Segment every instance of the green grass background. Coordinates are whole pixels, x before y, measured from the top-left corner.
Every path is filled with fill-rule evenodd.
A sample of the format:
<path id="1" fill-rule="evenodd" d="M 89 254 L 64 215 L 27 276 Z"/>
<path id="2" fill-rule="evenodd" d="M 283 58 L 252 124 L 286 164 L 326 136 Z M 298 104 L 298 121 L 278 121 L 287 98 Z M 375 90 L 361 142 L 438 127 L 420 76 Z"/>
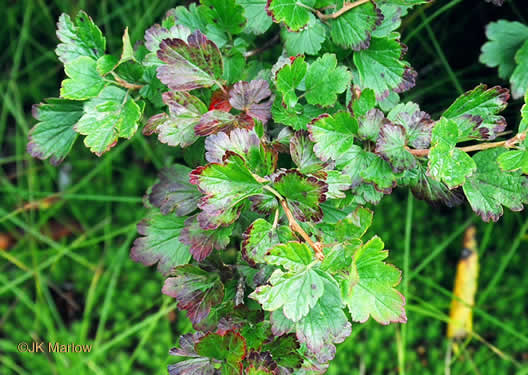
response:
<path id="1" fill-rule="evenodd" d="M 56 44 L 55 23 L 61 11 L 73 14 L 84 8 L 107 35 L 109 51 L 119 51 L 123 28 L 128 25 L 132 41 L 140 40 L 146 28 L 161 18 L 165 11 L 181 2 L 161 0 L 143 1 L 3 0 L 0 27 L 0 232 L 10 234 L 16 241 L 9 251 L 0 251 L 0 374 L 167 374 L 168 349 L 175 344 L 180 333 L 190 330 L 188 321 L 176 312 L 174 300 L 160 294 L 162 279 L 153 268 L 146 268 L 129 260 L 129 248 L 136 235 L 135 226 L 145 213 L 141 196 L 155 179 L 157 170 L 181 154 L 139 134 L 97 159 L 79 141 L 66 161 L 58 168 L 31 158 L 25 151 L 28 132 L 35 122 L 30 115 L 31 105 L 56 94 L 64 72 L 53 51 Z M 377 207 L 372 233 L 380 234 L 390 251 L 390 261 L 405 271 L 400 289 L 407 297 L 408 324 L 381 326 L 373 322 L 354 326 L 352 336 L 338 347 L 337 357 L 330 367 L 329 374 L 444 374 L 446 346 L 445 328 L 457 258 L 460 254 L 463 229 L 472 223 L 477 224 L 481 269 L 473 329 L 490 345 L 473 339 L 452 362 L 451 374 L 528 374 L 528 271 L 526 266 L 528 214 L 507 212 L 498 224 L 484 224 L 466 206 L 454 209 L 435 209 L 399 190 Z M 496 79 L 496 72 L 477 63 L 480 46 L 485 41 L 484 26 L 490 21 L 502 18 L 527 22 L 528 14 L 524 0 L 508 1 L 501 9 L 479 0 L 438 0 L 431 5 L 412 12 L 403 25 L 403 40 L 409 45 L 408 59 L 419 73 L 418 85 L 406 97 L 436 115 L 460 94 L 479 83 L 506 84 Z M 44 354 L 18 353 L 18 342 L 45 341 L 94 345 L 90 353 Z M 521 102 L 513 102 L 505 114 L 514 131 Z M 54 240 L 50 233 L 55 226 L 70 228 L 70 236 Z M 44 199 L 59 192 L 58 198 L 49 204 Z M 31 201 L 38 209 L 23 209 Z"/>

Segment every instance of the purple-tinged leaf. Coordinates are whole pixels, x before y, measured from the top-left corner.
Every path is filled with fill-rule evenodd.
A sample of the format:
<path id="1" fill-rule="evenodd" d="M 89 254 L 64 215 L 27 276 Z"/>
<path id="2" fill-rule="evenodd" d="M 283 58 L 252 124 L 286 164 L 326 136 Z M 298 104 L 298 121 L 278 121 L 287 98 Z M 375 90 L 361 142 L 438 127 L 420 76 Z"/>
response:
<path id="1" fill-rule="evenodd" d="M 455 121 L 458 126 L 460 122 L 467 121 L 467 116 L 480 117 L 482 120 L 477 129 L 480 131 L 483 138 L 491 140 L 495 138 L 497 134 L 503 131 L 506 127 L 506 123 L 505 119 L 497 114 L 503 111 L 507 106 L 510 95 L 510 90 L 496 86 L 488 89 L 486 85 L 481 84 L 474 89 L 463 94 L 444 112 L 442 116 Z"/>
<path id="2" fill-rule="evenodd" d="M 255 266 L 258 263 L 265 263 L 265 257 L 271 248 L 278 244 L 293 240 L 295 239 L 289 227 L 281 225 L 275 228 L 268 222 L 261 218 L 255 220 L 242 235 L 243 241 L 241 247 L 242 256 L 251 266 Z"/>
<path id="3" fill-rule="evenodd" d="M 328 186 L 328 190 L 326 194 L 327 199 L 344 199 L 346 196 L 345 191 L 350 189 L 352 182 L 351 177 L 339 171 L 332 170 L 332 171 L 325 172 L 327 176 L 325 180 Z"/>
<path id="4" fill-rule="evenodd" d="M 232 231 L 232 227 L 221 227 L 211 230 L 205 230 L 201 228 L 197 218 L 198 215 L 194 215 L 185 221 L 183 230 L 181 232 L 180 241 L 185 244 L 190 246 L 189 250 L 195 260 L 199 262 L 203 261 L 214 250 L 212 249 L 219 250 L 223 249 L 229 244 Z"/>
<path id="5" fill-rule="evenodd" d="M 199 208 L 203 210 L 198 216 L 198 220 L 202 229 L 215 229 L 222 225 L 227 225 L 233 223 L 239 216 L 246 199 L 263 192 L 262 186 L 255 178 L 248 168 L 247 164 L 241 156 L 228 150 L 223 164 L 217 163 L 211 163 L 205 166 L 201 166 L 192 171 L 190 177 L 191 184 L 197 185 L 200 190 L 204 194 L 199 203 Z"/>
<path id="6" fill-rule="evenodd" d="M 44 160 L 50 157 L 50 163 L 54 165 L 59 165 L 64 159 L 70 151 L 77 137 L 77 133 L 74 131 L 73 127 L 83 114 L 83 104 L 77 101 L 72 101 L 61 99 L 48 99 L 47 103 L 43 103 L 33 106 L 33 117 L 39 122 L 29 131 L 29 141 L 27 145 L 27 150 L 30 155 L 39 159 Z"/>
<path id="7" fill-rule="evenodd" d="M 246 358 L 245 362 L 246 362 L 244 373 L 246 375 L 280 375 L 280 370 L 276 361 L 274 361 L 272 356 L 270 352 L 261 352 L 251 351 Z"/>
<path id="8" fill-rule="evenodd" d="M 155 24 L 145 31 L 144 40 L 145 38 L 145 47 L 151 52 L 155 53 L 159 50 L 161 42 L 165 39 L 176 39 L 187 40 L 191 32 L 189 28 L 183 25 L 177 25 L 173 26 L 169 29 L 158 24 Z"/>
<path id="9" fill-rule="evenodd" d="M 224 287 L 218 274 L 205 271 L 193 265 L 183 265 L 173 269 L 171 273 L 173 277 L 166 278 L 162 291 L 165 294 L 178 300 L 178 309 L 187 311 L 187 316 L 195 326 L 208 317 L 212 307 L 218 305 L 222 302 L 224 295 Z"/>
<path id="10" fill-rule="evenodd" d="M 195 132 L 195 128 L 200 122 L 202 115 L 207 112 L 207 108 L 200 99 L 186 92 L 173 92 L 169 91 L 162 94 L 164 103 L 169 107 L 169 114 L 163 113 L 157 114 L 150 118 L 143 130 L 143 134 L 150 135 L 157 132 L 160 142 L 173 146 L 185 147 L 190 145 L 195 142 L 198 138 Z"/>
<path id="11" fill-rule="evenodd" d="M 246 82 L 242 81 L 235 83 L 229 93 L 229 101 L 233 108 L 244 112 L 253 119 L 257 119 L 265 123 L 271 118 L 271 108 L 274 98 L 272 95 L 268 82 L 265 80 L 252 80 L 254 81 Z"/>
<path id="12" fill-rule="evenodd" d="M 169 375 L 220 375 L 219 371 L 214 367 L 212 361 L 207 358 L 194 358 L 173 364 L 168 366 Z"/>
<path id="13" fill-rule="evenodd" d="M 395 124 L 387 123 L 381 129 L 376 145 L 375 152 L 388 162 L 390 163 L 394 172 L 399 173 L 405 170 L 414 168 L 416 164 L 416 158 L 411 154 L 407 148 L 406 141 L 407 136 L 405 128 L 403 126 Z"/>
<path id="14" fill-rule="evenodd" d="M 425 112 L 421 111 L 418 105 L 412 102 L 407 102 L 409 103 L 396 105 L 387 116 L 388 120 L 395 124 L 405 127 L 407 144 L 416 149 L 425 149 L 429 147 L 431 140 L 431 134 L 434 123 L 431 119 L 430 115 Z"/>
<path id="15" fill-rule="evenodd" d="M 218 83 L 223 74 L 223 63 L 221 54 L 217 46 L 199 31 L 196 31 L 187 38 L 187 43 L 180 39 L 166 39 L 161 42 L 160 47 L 157 53 L 159 59 L 165 63 L 157 68 L 157 77 L 170 88 L 176 91 L 187 91 L 200 88 L 210 87 Z"/>
<path id="16" fill-rule="evenodd" d="M 199 136 L 206 136 L 217 133 L 221 131 L 225 132 L 229 132 L 234 129 L 237 128 L 253 129 L 254 125 L 253 119 L 248 116 L 231 114 L 231 113 L 219 110 L 211 110 L 203 115 L 198 123 L 195 127 L 195 134 Z"/>
<path id="17" fill-rule="evenodd" d="M 173 267 L 185 264 L 189 262 L 191 256 L 188 246 L 181 242 L 179 238 L 186 218 L 169 215 L 163 215 L 156 210 L 149 213 L 147 217 L 138 224 L 137 228 L 139 233 L 142 237 L 136 239 L 130 253 L 130 257 L 135 261 L 148 266 L 158 263 L 157 270 L 165 276 L 168 275 Z"/>
<path id="18" fill-rule="evenodd" d="M 326 193 L 328 190 L 328 186 L 325 182 L 313 177 L 308 177 L 295 170 L 287 170 L 279 173 L 274 179 L 273 187 L 286 199 L 288 205 L 296 219 L 304 222 L 307 221 L 318 222 L 322 220 L 323 214 L 319 204 L 326 200 Z"/>
<path id="19" fill-rule="evenodd" d="M 207 357 L 220 362 L 221 368 L 221 373 L 227 375 L 241 375 L 243 367 L 242 361 L 247 355 L 246 340 L 240 334 L 234 331 L 228 331 L 222 334 L 210 333 L 201 338 L 195 345 L 195 349 L 198 354 L 204 357 Z"/>
<path id="20" fill-rule="evenodd" d="M 221 132 L 210 136 L 206 138 L 205 143 L 206 152 L 205 157 L 209 163 L 222 163 L 225 155 L 227 151 L 231 151 L 243 157 L 248 153 L 251 148 L 258 147 L 260 146 L 260 140 L 254 131 L 250 131 L 246 129 L 235 129 L 228 134 Z"/>
<path id="21" fill-rule="evenodd" d="M 376 108 L 375 108 L 368 111 L 365 116 L 358 117 L 359 128 L 358 126 L 358 137 L 364 140 L 368 140 L 374 142 L 378 139 L 379 134 L 381 127 L 388 121 L 382 111 Z"/>
<path id="22" fill-rule="evenodd" d="M 153 205 L 159 208 L 164 215 L 172 213 L 178 216 L 184 216 L 189 214 L 196 210 L 198 201 L 201 195 L 197 188 L 189 183 L 189 176 L 191 169 L 180 164 L 176 164 L 171 167 L 166 168 L 161 171 L 159 175 L 160 181 L 152 187 L 149 197 L 149 202 Z"/>
<path id="23" fill-rule="evenodd" d="M 300 172 L 304 174 L 313 174 L 322 170 L 326 166 L 315 154 L 313 150 L 314 144 L 309 138 L 309 133 L 306 131 L 297 131 L 291 139 L 290 144 L 290 153 L 292 160 L 295 164 Z"/>

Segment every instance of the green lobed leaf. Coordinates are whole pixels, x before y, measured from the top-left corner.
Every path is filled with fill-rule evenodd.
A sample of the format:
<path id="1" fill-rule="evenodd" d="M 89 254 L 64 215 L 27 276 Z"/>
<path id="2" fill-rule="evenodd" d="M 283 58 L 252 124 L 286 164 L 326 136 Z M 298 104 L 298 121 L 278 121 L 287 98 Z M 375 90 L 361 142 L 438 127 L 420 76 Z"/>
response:
<path id="1" fill-rule="evenodd" d="M 293 31 L 297 31 L 307 25 L 310 20 L 311 11 L 306 7 L 313 7 L 315 3 L 315 0 L 269 0 L 266 7 L 268 12 L 276 23 L 284 22 L 289 29 Z"/>
<path id="2" fill-rule="evenodd" d="M 29 141 L 27 145 L 27 152 L 32 156 L 42 160 L 50 158 L 50 163 L 54 165 L 60 164 L 70 151 L 78 135 L 73 128 L 75 124 L 81 117 L 83 113 L 83 104 L 79 102 L 53 98 L 55 99 L 48 99 L 46 103 L 42 103 L 33 106 L 32 110 L 33 116 L 38 122 L 29 132 Z"/>
<path id="3" fill-rule="evenodd" d="M 466 181 L 467 177 L 471 176 L 476 170 L 476 165 L 473 159 L 465 152 L 455 147 L 459 136 L 459 129 L 455 121 L 442 118 L 433 129 L 431 147 L 429 155 L 428 173 L 431 177 L 440 182 L 444 182 L 450 189 L 463 185 Z"/>
<path id="4" fill-rule="evenodd" d="M 198 201 L 201 195 L 197 188 L 189 183 L 189 175 L 192 169 L 180 164 L 175 164 L 170 167 L 162 169 L 159 174 L 159 182 L 154 185 L 148 195 L 149 202 L 156 207 L 160 208 L 160 211 L 165 215 L 173 213 L 177 216 L 184 216 L 189 214 L 196 210 Z"/>
<path id="5" fill-rule="evenodd" d="M 297 105 L 298 99 L 296 91 L 303 80 L 306 74 L 308 67 L 307 63 L 305 61 L 304 56 L 291 57 L 289 63 L 285 64 L 276 72 L 275 79 L 275 83 L 278 90 L 282 95 L 284 104 L 289 108 L 293 108 Z"/>
<path id="6" fill-rule="evenodd" d="M 151 266 L 157 263 L 157 270 L 165 276 L 169 275 L 174 267 L 188 263 L 191 257 L 188 246 L 179 241 L 179 237 L 185 221 L 187 217 L 179 217 L 172 215 L 165 215 L 156 210 L 152 210 L 137 226 L 138 231 L 141 236 L 136 239 L 130 253 L 130 257 L 135 261 L 147 266 Z"/>
<path id="7" fill-rule="evenodd" d="M 179 91 L 187 91 L 199 88 L 210 87 L 216 84 L 223 74 L 223 66 L 222 57 L 217 46 L 199 31 L 195 31 L 188 38 L 187 43 L 180 39 L 166 39 L 161 42 L 160 47 L 157 53 L 159 59 L 165 63 L 157 68 L 157 77 L 172 90 Z"/>
<path id="8" fill-rule="evenodd" d="M 159 141 L 170 146 L 176 146 L 185 147 L 194 143 L 199 138 L 195 133 L 195 127 L 199 124 L 203 114 L 207 112 L 207 108 L 201 100 L 194 96 L 186 92 L 178 92 L 170 91 L 162 94 L 163 102 L 169 107 L 169 114 L 165 113 L 161 113 L 153 116 L 149 119 L 143 130 L 143 134 L 150 135 L 157 132 Z"/>
<path id="9" fill-rule="evenodd" d="M 60 92 L 60 96 L 65 99 L 80 100 L 84 100 L 98 96 L 98 95 L 105 86 L 105 82 L 102 76 L 98 74 L 96 61 L 89 57 L 85 56 L 81 56 L 65 64 L 65 72 L 68 77 L 70 77 L 62 81 Z"/>
<path id="10" fill-rule="evenodd" d="M 208 272 L 192 265 L 182 265 L 174 268 L 171 273 L 172 276 L 165 280 L 162 290 L 162 293 L 174 298 L 178 301 L 178 309 L 187 311 L 187 315 L 194 325 L 198 324 L 202 321 L 207 318 L 213 306 L 220 304 L 224 296 L 224 287 L 217 273 Z"/>
<path id="11" fill-rule="evenodd" d="M 106 47 L 106 40 L 101 31 L 93 22 L 91 18 L 83 11 L 79 11 L 73 22 L 68 14 L 62 13 L 57 24 L 57 36 L 60 41 L 55 51 L 60 61 L 66 65 L 79 57 L 84 56 L 96 60 L 104 54 Z"/>
<path id="12" fill-rule="evenodd" d="M 388 324 L 392 322 L 406 323 L 407 319 L 404 308 L 405 298 L 394 287 L 400 283 L 401 277 L 401 271 L 389 264 L 382 261 L 388 257 L 388 251 L 384 250 L 384 245 L 379 237 L 374 237 L 356 251 L 351 271 L 348 278 L 343 284 L 344 301 L 348 308 L 353 320 L 363 323 L 367 321 L 370 316 L 381 324 Z"/>
<path id="13" fill-rule="evenodd" d="M 251 33 L 256 34 L 263 34 L 269 29 L 273 22 L 272 18 L 267 14 L 266 10 L 266 6 L 267 0 L 238 0 L 238 2 L 244 9 L 244 13 L 247 19 L 246 29 Z"/>
<path id="14" fill-rule="evenodd" d="M 416 73 L 407 62 L 402 60 L 406 48 L 400 43 L 398 34 L 394 32 L 391 36 L 384 38 L 372 38 L 370 46 L 368 49 L 356 52 L 353 56 L 354 63 L 357 69 L 359 80 L 358 84 L 364 89 L 369 88 L 374 91 L 378 99 L 384 99 L 393 91 L 397 93 L 404 92 L 415 86 Z"/>
<path id="15" fill-rule="evenodd" d="M 347 156 L 348 163 L 343 166 L 343 172 L 351 177 L 353 186 L 359 185 L 364 199 L 370 201 L 379 199 L 379 195 L 374 192 L 371 188 L 364 186 L 364 183 L 373 184 L 376 190 L 385 194 L 390 194 L 396 185 L 396 177 L 393 172 L 392 168 L 388 162 L 372 152 L 366 151 L 359 147 L 355 147 Z M 355 190 L 352 191 L 357 193 Z"/>
<path id="16" fill-rule="evenodd" d="M 217 27 L 226 32 L 233 34 L 240 34 L 246 25 L 246 19 L 244 16 L 244 8 L 238 4 L 236 0 L 201 0 L 201 3 L 208 8 L 212 20 Z"/>
<path id="17" fill-rule="evenodd" d="M 273 187 L 284 197 L 295 218 L 303 222 L 309 221 L 317 223 L 322 220 L 323 214 L 319 204 L 325 201 L 326 197 L 325 193 L 329 190 L 326 183 L 312 176 L 308 177 L 295 170 L 291 170 L 282 171 L 276 175 L 273 181 Z"/>
<path id="18" fill-rule="evenodd" d="M 515 56 L 515 61 L 517 64 L 510 79 L 511 81 L 511 85 L 512 95 L 514 99 L 522 98 L 528 90 L 528 38 L 523 45 L 518 51 Z"/>
<path id="19" fill-rule="evenodd" d="M 489 67 L 498 67 L 499 76 L 504 79 L 509 79 L 515 68 L 515 56 L 517 52 L 528 38 L 528 26 L 518 22 L 513 22 L 505 20 L 497 20 L 499 21 L 489 23 L 486 27 L 486 35 L 489 41 L 483 44 L 479 61 Z"/>
<path id="20" fill-rule="evenodd" d="M 478 152 L 472 157 L 476 165 L 476 173 L 468 179 L 467 183 L 463 187 L 464 192 L 472 208 L 483 220 L 488 222 L 492 220 L 496 222 L 503 215 L 503 206 L 510 208 L 513 211 L 521 211 L 528 202 L 528 179 L 519 172 L 505 172 L 500 169 L 497 160 L 503 154 L 507 152 L 506 149 L 496 148 Z"/>
<path id="21" fill-rule="evenodd" d="M 114 86 L 107 86 L 102 90 L 98 96 L 88 101 L 84 105 L 84 114 L 74 127 L 75 131 L 86 136 L 84 143 L 91 151 L 100 156 L 114 146 L 117 142 L 118 138 L 131 138 L 135 133 L 143 110 L 143 106 L 138 105 L 129 95 L 127 91 Z"/>
<path id="22" fill-rule="evenodd" d="M 306 130 L 309 123 L 314 119 L 324 113 L 322 109 L 308 104 L 304 105 L 298 104 L 294 107 L 290 109 L 281 103 L 281 101 L 278 97 L 273 104 L 272 109 L 272 115 L 274 122 L 286 125 L 291 127 L 295 130 Z"/>
<path id="23" fill-rule="evenodd" d="M 348 112 L 338 112 L 333 115 L 323 114 L 310 123 L 308 127 L 310 134 L 310 139 L 315 143 L 314 148 L 314 152 L 321 160 L 326 161 L 330 159 L 336 161 L 338 167 L 344 165 L 350 159 L 350 155 L 360 148 L 354 145 L 354 139 L 358 132 L 358 123 L 356 119 L 351 116 Z"/>
<path id="24" fill-rule="evenodd" d="M 520 170 L 523 174 L 528 174 L 528 150 L 513 150 L 502 153 L 498 158 L 498 163 L 500 167 L 503 171 L 515 171 Z"/>
<path id="25" fill-rule="evenodd" d="M 190 175 L 190 183 L 196 185 L 204 195 L 198 205 L 202 211 L 198 216 L 198 220 L 202 228 L 208 230 L 217 228 L 221 225 L 227 225 L 233 223 L 239 216 L 243 206 L 245 199 L 263 192 L 262 187 L 249 170 L 243 158 L 237 154 L 228 151 L 223 164 L 215 163 L 210 163 L 205 166 L 201 166 L 192 171 Z"/>
<path id="26" fill-rule="evenodd" d="M 326 194 L 327 199 L 344 199 L 346 196 L 345 191 L 349 189 L 352 184 L 352 180 L 351 177 L 339 171 L 332 170 L 325 172 L 327 176 L 325 180 L 328 186 L 328 190 Z"/>
<path id="27" fill-rule="evenodd" d="M 359 125 L 358 130 L 358 137 L 361 139 L 376 142 L 379 136 L 380 131 L 383 126 L 388 121 L 382 111 L 376 108 L 370 110 L 363 116 L 359 117 L 358 122 Z"/>
<path id="28" fill-rule="evenodd" d="M 349 48 L 357 51 L 365 49 L 369 47 L 372 33 L 381 23 L 383 16 L 378 7 L 372 2 L 368 2 L 364 4 L 351 9 L 335 19 L 329 20 L 330 32 L 330 36 L 335 43 L 345 48 Z"/>
<path id="29" fill-rule="evenodd" d="M 349 109 L 355 118 L 360 118 L 367 115 L 376 105 L 376 99 L 374 91 L 371 89 L 366 89 L 361 91 L 358 96 L 355 87 L 351 89 L 354 94 L 348 106 Z"/>
<path id="30" fill-rule="evenodd" d="M 381 22 L 372 33 L 372 37 L 381 38 L 389 36 L 391 33 L 399 28 L 401 24 L 401 17 L 407 14 L 408 7 L 412 5 L 409 4 L 405 5 L 394 3 L 390 1 L 377 2 L 378 9 L 379 9 L 383 17 Z"/>
<path id="31" fill-rule="evenodd" d="M 331 106 L 336 102 L 338 94 L 343 93 L 347 88 L 351 80 L 351 74 L 345 67 L 337 65 L 337 59 L 335 54 L 326 54 L 316 59 L 308 68 L 305 78 L 306 91 L 305 96 L 308 103 L 314 105 L 320 105 L 324 107 Z"/>
<path id="32" fill-rule="evenodd" d="M 294 163 L 299 171 L 304 174 L 314 174 L 321 170 L 325 167 L 322 162 L 315 154 L 313 149 L 314 147 L 314 143 L 310 141 L 308 131 L 297 131 L 291 139 L 290 144 L 290 155 Z"/>
<path id="33" fill-rule="evenodd" d="M 326 37 L 326 29 L 322 22 L 318 20 L 315 16 L 310 15 L 310 20 L 307 26 L 298 32 L 288 31 L 285 27 L 281 31 L 281 36 L 284 41 L 284 45 L 287 51 L 290 56 L 303 55 L 305 54 L 310 55 L 316 55 L 321 49 Z"/>

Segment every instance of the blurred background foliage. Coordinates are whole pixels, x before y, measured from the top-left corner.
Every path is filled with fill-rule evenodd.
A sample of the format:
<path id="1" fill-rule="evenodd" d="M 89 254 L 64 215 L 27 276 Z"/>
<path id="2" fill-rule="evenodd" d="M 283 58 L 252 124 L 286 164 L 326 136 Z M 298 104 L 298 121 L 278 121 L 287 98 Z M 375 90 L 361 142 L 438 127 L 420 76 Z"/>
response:
<path id="1" fill-rule="evenodd" d="M 107 35 L 109 51 L 120 50 L 122 30 L 128 25 L 132 42 L 141 40 L 145 29 L 162 17 L 165 11 L 184 2 L 162 0 L 140 1 L 4 0 L 0 28 L 0 269 L 0 374 L 167 374 L 168 350 L 180 334 L 191 330 L 187 319 L 176 311 L 174 301 L 160 293 L 163 278 L 152 268 L 146 268 L 129 260 L 128 251 L 136 233 L 135 226 L 145 213 L 141 196 L 154 181 L 158 169 L 181 156 L 181 152 L 138 134 L 98 159 L 78 141 L 68 159 L 58 168 L 31 158 L 25 151 L 28 130 L 32 127 L 31 105 L 58 94 L 58 85 L 64 74 L 53 50 L 56 46 L 55 23 L 61 12 L 72 14 L 84 8 Z M 408 324 L 381 326 L 373 322 L 354 326 L 352 336 L 339 346 L 336 360 L 330 365 L 329 374 L 443 374 L 447 343 L 445 336 L 452 287 L 464 229 L 472 223 L 477 224 L 481 269 L 473 329 L 483 340 L 472 339 L 453 360 L 451 374 L 528 374 L 528 272 L 526 268 L 528 214 L 507 212 L 498 224 L 484 224 L 465 206 L 454 209 L 433 208 L 399 190 L 376 207 L 372 233 L 378 233 L 391 251 L 389 260 L 406 273 L 400 290 L 407 296 Z M 402 100 L 413 100 L 435 116 L 461 93 L 481 83 L 508 85 L 497 78 L 496 71 L 477 63 L 480 47 L 485 41 L 485 24 L 500 18 L 528 22 L 528 11 L 524 0 L 507 0 L 501 9 L 481 0 L 439 0 L 411 12 L 402 25 L 403 40 L 409 47 L 408 59 L 420 74 L 417 86 Z M 24 340 L 94 345 L 90 354 L 72 353 L 18 353 L 16 345 Z M 505 114 L 512 129 L 516 127 L 521 102 L 512 102 Z"/>

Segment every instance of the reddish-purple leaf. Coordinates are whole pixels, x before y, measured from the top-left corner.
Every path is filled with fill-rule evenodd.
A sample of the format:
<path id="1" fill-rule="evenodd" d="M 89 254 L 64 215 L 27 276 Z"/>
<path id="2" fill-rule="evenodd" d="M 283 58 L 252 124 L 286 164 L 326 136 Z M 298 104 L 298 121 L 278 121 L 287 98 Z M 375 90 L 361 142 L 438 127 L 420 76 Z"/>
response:
<path id="1" fill-rule="evenodd" d="M 209 87 L 217 84 L 223 73 L 223 63 L 221 54 L 217 46 L 199 31 L 196 31 L 187 38 L 187 43 L 180 39 L 165 39 L 161 42 L 160 47 L 157 53 L 159 59 L 165 63 L 157 68 L 157 77 L 170 88 L 176 91 L 187 91 L 200 88 Z"/>
<path id="2" fill-rule="evenodd" d="M 221 131 L 228 132 L 236 128 L 252 129 L 254 126 L 254 122 L 251 117 L 244 115 L 236 115 L 220 110 L 211 110 L 203 115 L 198 123 L 195 127 L 195 134 L 199 136 L 206 136 L 217 133 Z"/>
<path id="3" fill-rule="evenodd" d="M 200 262 L 206 258 L 214 249 L 219 250 L 223 249 L 228 245 L 232 231 L 232 227 L 221 227 L 211 230 L 205 230 L 201 228 L 197 218 L 198 215 L 194 215 L 186 220 L 180 238 L 181 242 L 190 246 L 190 252 L 195 260 Z"/>
<path id="4" fill-rule="evenodd" d="M 178 309 L 187 311 L 187 315 L 194 325 L 198 324 L 209 315 L 211 308 L 221 303 L 224 296 L 224 287 L 218 274 L 205 271 L 193 265 L 185 265 L 174 268 L 172 272 L 173 277 L 169 277 L 165 282 L 161 292 L 178 300 Z"/>
<path id="5" fill-rule="evenodd" d="M 229 94 L 229 102 L 234 108 L 247 113 L 248 116 L 266 123 L 271 117 L 271 108 L 274 98 L 272 95 L 268 82 L 265 80 L 252 80 L 254 81 L 246 82 L 242 81 L 235 83 Z"/>

